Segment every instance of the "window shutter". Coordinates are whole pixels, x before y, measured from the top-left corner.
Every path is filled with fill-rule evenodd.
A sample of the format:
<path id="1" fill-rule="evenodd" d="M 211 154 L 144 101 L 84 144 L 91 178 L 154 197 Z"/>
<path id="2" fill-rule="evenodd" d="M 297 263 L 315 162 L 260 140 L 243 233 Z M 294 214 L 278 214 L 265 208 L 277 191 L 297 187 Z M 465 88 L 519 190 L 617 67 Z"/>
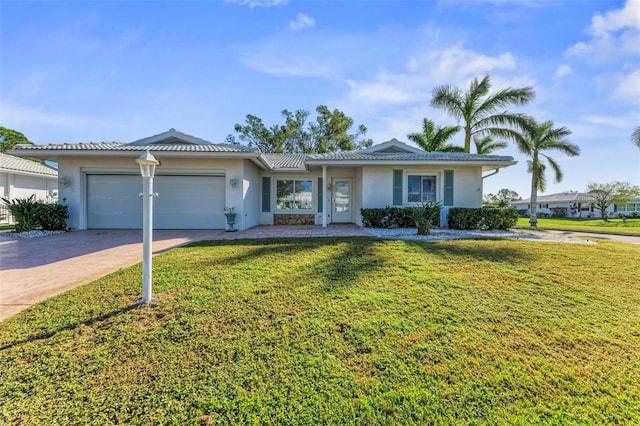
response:
<path id="1" fill-rule="evenodd" d="M 262 212 L 271 212 L 271 177 L 262 177 Z"/>
<path id="2" fill-rule="evenodd" d="M 320 213 L 324 212 L 323 211 L 323 178 L 321 177 L 319 178 L 318 178 L 317 199 L 318 203 L 317 210 Z"/>
<path id="3" fill-rule="evenodd" d="M 402 205 L 403 193 L 402 180 L 403 172 L 402 170 L 393 170 L 393 205 Z"/>
<path id="4" fill-rule="evenodd" d="M 443 205 L 448 206 L 452 206 L 454 203 L 454 170 L 444 170 L 444 190 Z"/>

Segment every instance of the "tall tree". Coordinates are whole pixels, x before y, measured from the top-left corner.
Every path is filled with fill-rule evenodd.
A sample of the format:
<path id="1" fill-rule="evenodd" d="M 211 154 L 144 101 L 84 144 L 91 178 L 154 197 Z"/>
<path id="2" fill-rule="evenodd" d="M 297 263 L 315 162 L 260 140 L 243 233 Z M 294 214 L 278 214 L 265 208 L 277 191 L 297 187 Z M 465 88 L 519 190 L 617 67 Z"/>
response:
<path id="1" fill-rule="evenodd" d="M 354 133 L 348 133 L 354 123 L 353 119 L 336 109 L 332 111 L 323 105 L 316 107 L 317 114 L 316 121 L 308 124 L 306 122 L 310 112 L 303 110 L 297 110 L 293 113 L 285 109 L 281 112 L 286 122 L 282 125 L 274 125 L 267 128 L 259 117 L 249 114 L 245 117 L 245 125 L 235 124 L 234 129 L 239 139 L 259 148 L 264 153 L 323 153 L 341 151 L 347 151 L 371 146 L 373 142 L 371 139 L 363 139 L 368 129 L 363 125 L 359 125 Z M 226 137 L 228 143 L 236 140 L 232 134 Z"/>
<path id="2" fill-rule="evenodd" d="M 487 194 L 483 197 L 486 203 L 496 205 L 502 207 L 508 206 L 509 202 L 514 201 L 521 200 L 520 195 L 515 191 L 511 190 L 507 188 L 502 188 L 495 195 L 491 193 Z"/>
<path id="3" fill-rule="evenodd" d="M 501 149 L 507 148 L 508 144 L 503 141 L 495 141 L 492 136 L 486 136 L 482 138 L 476 137 L 475 135 L 473 139 L 477 154 L 485 155 L 490 154 L 496 150 Z"/>
<path id="4" fill-rule="evenodd" d="M 640 126 L 636 128 L 632 134 L 632 141 L 639 149 L 640 147 Z"/>
<path id="5" fill-rule="evenodd" d="M 354 133 L 349 133 L 349 131 L 354 124 L 354 120 L 346 115 L 341 111 L 337 109 L 331 110 L 324 105 L 319 105 L 316 109 L 317 115 L 315 123 L 311 123 L 309 132 L 312 145 L 311 150 L 298 150 L 304 153 L 312 152 L 315 153 L 324 153 L 342 151 L 349 151 L 369 147 L 374 143 L 371 139 L 363 139 L 368 129 L 362 124 L 358 125 Z"/>
<path id="6" fill-rule="evenodd" d="M 480 81 L 476 78 L 471 82 L 469 90 L 464 94 L 458 87 L 447 85 L 436 87 L 432 94 L 431 105 L 436 108 L 440 108 L 446 111 L 459 122 L 464 122 L 463 126 L 465 134 L 464 152 L 470 153 L 472 136 L 493 136 L 498 138 L 515 139 L 513 127 L 520 128 L 526 120 L 525 114 L 511 113 L 504 110 L 508 105 L 527 105 L 536 95 L 531 87 L 515 88 L 509 88 L 490 93 L 491 83 L 488 74 Z"/>
<path id="7" fill-rule="evenodd" d="M 25 135 L 20 132 L 0 126 L 0 152 L 4 153 L 9 150 L 14 146 L 18 144 L 32 144 L 26 137 Z"/>
<path id="8" fill-rule="evenodd" d="M 608 221 L 607 209 L 611 204 L 624 205 L 629 203 L 632 197 L 640 195 L 640 188 L 632 185 L 628 182 L 620 182 L 618 181 L 604 184 L 594 183 L 588 183 L 587 192 L 593 200 L 594 205 L 601 211 L 601 216 L 603 220 Z"/>
<path id="9" fill-rule="evenodd" d="M 436 126 L 434 122 L 425 117 L 422 123 L 422 132 L 418 133 L 411 133 L 407 135 L 407 138 L 418 145 L 419 147 L 428 152 L 436 151 L 451 152 L 463 152 L 464 148 L 446 143 L 446 142 L 462 128 L 459 126 L 446 126 L 444 127 Z"/>
<path id="10" fill-rule="evenodd" d="M 544 191 L 546 187 L 546 178 L 545 174 L 547 163 L 553 171 L 556 182 L 561 182 L 563 174 L 557 162 L 542 152 L 547 151 L 558 151 L 569 156 L 578 156 L 580 152 L 580 147 L 566 140 L 566 137 L 572 133 L 567 127 L 554 128 L 552 120 L 538 124 L 533 118 L 529 118 L 522 126 L 521 132 L 515 134 L 515 140 L 521 152 L 522 152 L 532 159 L 528 161 L 528 170 L 532 175 L 530 205 L 530 225 L 534 227 L 537 225 L 537 190 Z"/>

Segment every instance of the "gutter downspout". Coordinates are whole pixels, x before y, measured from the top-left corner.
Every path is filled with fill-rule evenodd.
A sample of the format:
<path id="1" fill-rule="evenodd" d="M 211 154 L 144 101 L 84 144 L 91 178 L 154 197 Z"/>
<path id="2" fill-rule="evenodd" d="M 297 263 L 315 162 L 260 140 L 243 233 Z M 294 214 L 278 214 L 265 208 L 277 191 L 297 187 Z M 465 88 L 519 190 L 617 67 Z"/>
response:
<path id="1" fill-rule="evenodd" d="M 488 177 L 498 174 L 500 170 L 500 168 L 496 168 L 494 172 L 488 174 L 483 176 L 482 177 L 483 180 Z"/>

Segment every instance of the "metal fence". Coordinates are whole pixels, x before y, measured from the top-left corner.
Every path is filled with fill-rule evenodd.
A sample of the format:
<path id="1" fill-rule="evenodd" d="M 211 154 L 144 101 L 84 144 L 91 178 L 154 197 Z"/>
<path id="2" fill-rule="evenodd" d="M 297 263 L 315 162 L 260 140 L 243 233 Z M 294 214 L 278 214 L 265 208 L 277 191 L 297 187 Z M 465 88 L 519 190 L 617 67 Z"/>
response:
<path id="1" fill-rule="evenodd" d="M 7 206 L 2 203 L 0 203 L 0 224 L 13 224 L 14 222 L 13 218 Z"/>

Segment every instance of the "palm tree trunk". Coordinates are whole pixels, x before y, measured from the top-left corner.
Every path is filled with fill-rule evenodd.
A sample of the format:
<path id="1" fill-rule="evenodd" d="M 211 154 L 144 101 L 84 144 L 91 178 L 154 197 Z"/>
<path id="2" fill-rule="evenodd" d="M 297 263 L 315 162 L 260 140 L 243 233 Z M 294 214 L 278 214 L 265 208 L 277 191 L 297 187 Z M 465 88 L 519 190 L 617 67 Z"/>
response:
<path id="1" fill-rule="evenodd" d="M 537 177 L 538 173 L 536 169 L 536 165 L 534 162 L 534 166 L 532 172 L 531 196 L 530 197 L 530 221 L 529 219 L 530 226 L 535 227 L 537 226 L 537 190 L 538 186 L 537 182 L 538 178 Z"/>
<path id="2" fill-rule="evenodd" d="M 465 129 L 465 135 L 464 152 L 466 153 L 470 153 L 471 145 L 471 128 L 468 126 L 466 126 Z"/>

